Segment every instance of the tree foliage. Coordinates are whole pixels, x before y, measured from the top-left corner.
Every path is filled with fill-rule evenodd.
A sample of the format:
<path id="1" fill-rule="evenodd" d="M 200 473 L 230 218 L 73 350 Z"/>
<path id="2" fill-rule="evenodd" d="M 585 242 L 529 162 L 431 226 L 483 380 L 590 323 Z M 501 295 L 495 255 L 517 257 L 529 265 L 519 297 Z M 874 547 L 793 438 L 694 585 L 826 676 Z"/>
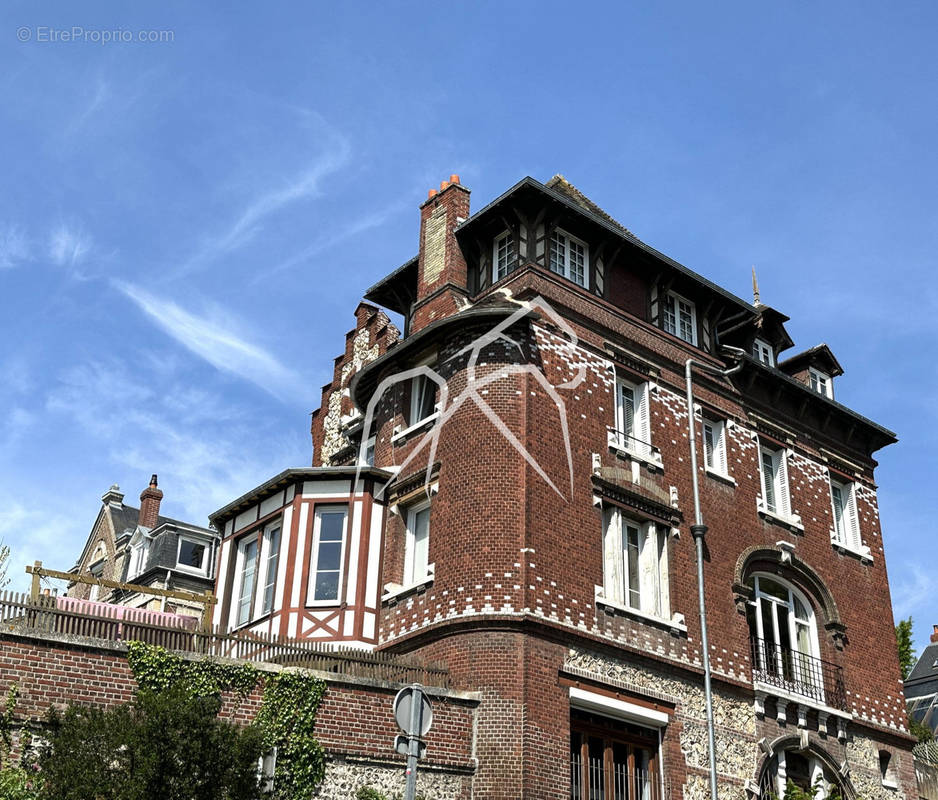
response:
<path id="1" fill-rule="evenodd" d="M 45 736 L 47 743 L 38 759 L 44 786 L 42 798 L 67 800 L 254 800 L 259 794 L 257 762 L 264 749 L 262 733 L 254 727 L 241 728 L 218 718 L 219 700 L 214 697 L 199 697 L 177 685 L 159 691 L 141 690 L 131 703 L 107 710 L 73 706 L 61 714 L 51 714 Z"/>
<path id="2" fill-rule="evenodd" d="M 911 615 L 908 619 L 902 620 L 895 627 L 896 640 L 901 676 L 903 680 L 906 680 L 914 667 L 917 660 L 914 650 L 912 638 L 913 621 Z"/>

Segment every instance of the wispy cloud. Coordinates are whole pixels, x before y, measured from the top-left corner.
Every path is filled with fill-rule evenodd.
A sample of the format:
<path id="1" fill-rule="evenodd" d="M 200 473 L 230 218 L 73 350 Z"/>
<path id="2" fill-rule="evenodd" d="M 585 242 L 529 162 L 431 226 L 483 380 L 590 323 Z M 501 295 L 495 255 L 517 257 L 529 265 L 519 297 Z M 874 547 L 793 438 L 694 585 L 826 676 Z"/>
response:
<path id="1" fill-rule="evenodd" d="M 7 269 L 15 267 L 30 257 L 30 248 L 25 234 L 21 228 L 12 224 L 0 226 L 0 269 Z"/>
<path id="2" fill-rule="evenodd" d="M 392 213 L 401 207 L 401 202 L 396 202 L 384 208 L 360 218 L 349 225 L 327 237 L 323 237 L 289 258 L 266 270 L 259 269 L 251 281 L 252 285 L 283 271 L 303 263 L 316 256 L 355 236 L 380 226 L 390 217 Z"/>
<path id="3" fill-rule="evenodd" d="M 92 238 L 78 228 L 64 224 L 61 224 L 50 233 L 48 248 L 50 258 L 56 265 L 70 267 L 76 266 L 85 260 L 92 247 Z"/>
<path id="4" fill-rule="evenodd" d="M 320 192 L 323 180 L 343 167 L 349 161 L 350 147 L 344 136 L 330 130 L 327 136 L 328 142 L 325 149 L 295 175 L 282 181 L 278 185 L 261 187 L 236 215 L 228 227 L 205 241 L 193 256 L 183 263 L 176 273 L 183 274 L 208 265 L 220 257 L 241 247 L 251 240 L 261 228 L 265 220 L 297 202 L 317 196 Z"/>
<path id="5" fill-rule="evenodd" d="M 110 84 L 100 76 L 95 83 L 93 91 L 87 101 L 73 118 L 65 127 L 63 134 L 66 139 L 72 139 L 105 105 L 111 96 Z"/>
<path id="6" fill-rule="evenodd" d="M 299 399 L 302 395 L 304 385 L 297 374 L 279 362 L 276 358 L 261 347 L 246 340 L 222 320 L 222 310 L 210 307 L 206 315 L 200 316 L 186 310 L 173 301 L 158 297 L 135 285 L 123 282 L 115 282 L 116 288 L 132 301 L 162 330 L 190 351 L 208 362 L 217 369 L 237 376 L 262 388 L 280 399 Z M 230 313 L 224 313 L 225 320 L 230 320 Z"/>

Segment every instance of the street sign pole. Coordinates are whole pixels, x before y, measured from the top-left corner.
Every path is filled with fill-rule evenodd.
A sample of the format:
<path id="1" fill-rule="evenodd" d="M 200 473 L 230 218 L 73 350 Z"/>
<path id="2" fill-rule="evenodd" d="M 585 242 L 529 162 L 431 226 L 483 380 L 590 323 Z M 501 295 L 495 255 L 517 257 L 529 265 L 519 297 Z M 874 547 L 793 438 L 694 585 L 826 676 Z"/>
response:
<path id="1" fill-rule="evenodd" d="M 428 731 L 432 723 L 432 708 L 420 684 L 414 684 L 401 690 L 394 699 L 393 708 L 396 722 L 405 735 L 396 737 L 395 748 L 400 754 L 407 755 L 405 800 L 415 800 L 417 768 L 418 759 L 422 756 L 426 748 L 422 738 Z"/>

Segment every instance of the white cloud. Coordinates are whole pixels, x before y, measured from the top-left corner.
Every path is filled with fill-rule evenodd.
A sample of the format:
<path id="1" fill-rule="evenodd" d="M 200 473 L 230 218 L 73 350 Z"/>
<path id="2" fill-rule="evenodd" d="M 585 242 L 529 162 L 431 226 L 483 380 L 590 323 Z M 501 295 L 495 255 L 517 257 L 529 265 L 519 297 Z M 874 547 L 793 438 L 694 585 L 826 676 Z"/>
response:
<path id="1" fill-rule="evenodd" d="M 114 285 L 138 306 L 154 323 L 182 345 L 220 370 L 237 376 L 257 385 L 280 399 L 302 399 L 305 394 L 305 386 L 297 374 L 280 363 L 275 357 L 259 346 L 249 342 L 221 322 L 221 310 L 210 310 L 208 317 L 198 316 L 182 308 L 173 301 L 158 297 L 132 284 L 119 282 Z M 230 313 L 225 313 L 226 320 L 230 319 Z"/>
<path id="2" fill-rule="evenodd" d="M 30 249 L 25 235 L 21 228 L 13 225 L 0 226 L 0 269 L 6 269 L 15 267 L 30 257 Z"/>
<path id="3" fill-rule="evenodd" d="M 323 179 L 342 168 L 349 160 L 350 148 L 346 139 L 333 130 L 326 130 L 327 137 L 332 140 L 326 150 L 293 177 L 288 179 L 275 188 L 265 187 L 258 191 L 255 195 L 236 216 L 227 229 L 206 241 L 193 257 L 183 264 L 180 271 L 184 273 L 212 262 L 219 257 L 240 247 L 252 239 L 266 219 L 296 202 L 317 196 Z"/>
<path id="4" fill-rule="evenodd" d="M 9 588 L 15 591 L 25 591 L 29 585 L 29 578 L 24 568 L 39 559 L 52 568 L 69 569 L 79 554 L 77 550 L 65 557 L 65 564 L 57 560 L 62 548 L 63 539 L 75 537 L 76 522 L 73 516 L 57 511 L 51 511 L 46 503 L 29 508 L 18 499 L 0 494 L 0 539 L 11 548 L 11 552 L 7 567 L 7 576 L 10 580 Z M 90 528 L 93 518 L 86 523 Z"/>
<path id="5" fill-rule="evenodd" d="M 282 420 L 259 420 L 235 405 L 227 405 L 225 399 L 175 380 L 150 386 L 118 361 L 93 361 L 69 369 L 46 401 L 48 413 L 65 415 L 84 437 L 92 441 L 111 474 L 102 482 L 101 490 L 114 479 L 125 484 L 128 475 L 142 480 L 156 471 L 165 494 L 164 511 L 171 516 L 183 515 L 186 520 L 205 526 L 208 514 L 284 468 L 308 461 L 306 438 L 301 430 L 284 436 L 276 426 L 282 426 Z M 89 508 L 82 534 L 86 536 L 93 520 L 95 498 L 74 499 L 74 509 Z M 124 485 L 128 504 L 132 504 L 141 486 Z M 182 510 L 173 513 L 166 505 L 173 504 Z M 81 541 L 71 545 L 80 549 Z"/>
<path id="6" fill-rule="evenodd" d="M 49 238 L 49 255 L 53 262 L 60 266 L 77 266 L 85 259 L 92 246 L 91 238 L 78 229 L 62 224 L 53 230 Z"/>

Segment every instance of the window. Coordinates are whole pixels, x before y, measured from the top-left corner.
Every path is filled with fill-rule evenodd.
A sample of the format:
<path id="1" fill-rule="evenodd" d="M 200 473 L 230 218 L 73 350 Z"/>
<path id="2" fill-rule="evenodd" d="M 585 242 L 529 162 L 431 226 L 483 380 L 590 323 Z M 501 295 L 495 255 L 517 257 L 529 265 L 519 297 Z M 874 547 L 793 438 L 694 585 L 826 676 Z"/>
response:
<path id="1" fill-rule="evenodd" d="M 703 417 L 703 425 L 704 457 L 706 469 L 723 476 L 727 476 L 727 466 L 725 432 L 725 422 Z"/>
<path id="2" fill-rule="evenodd" d="M 833 528 L 831 536 L 833 542 L 859 552 L 863 544 L 860 535 L 854 484 L 847 482 L 841 482 L 831 479 L 830 483 L 833 518 Z"/>
<path id="3" fill-rule="evenodd" d="M 697 345 L 696 324 L 696 316 L 694 304 L 673 292 L 669 292 L 663 299 L 663 324 L 664 330 L 693 345 Z"/>
<path id="4" fill-rule="evenodd" d="M 843 787 L 833 772 L 810 750 L 801 751 L 793 750 L 779 751 L 766 762 L 760 781 L 759 796 L 764 798 L 792 796 L 789 786 L 795 787 L 810 796 L 821 798 L 832 796 L 843 797 Z"/>
<path id="5" fill-rule="evenodd" d="M 239 545 L 238 552 L 238 561 L 240 565 L 240 578 L 238 591 L 237 612 L 237 625 L 242 625 L 250 621 L 257 568 L 258 542 L 255 535 L 242 540 Z"/>
<path id="6" fill-rule="evenodd" d="M 761 509 L 770 514 L 787 519 L 791 517 L 789 493 L 788 486 L 786 453 L 783 449 L 773 449 L 760 444 L 760 463 L 762 490 Z"/>
<path id="7" fill-rule="evenodd" d="M 264 577 L 261 614 L 267 614 L 273 610 L 274 596 L 277 574 L 281 536 L 281 526 L 279 522 L 265 529 L 263 540 L 262 557 L 264 565 Z"/>
<path id="8" fill-rule="evenodd" d="M 206 572 L 208 548 L 204 542 L 180 536 L 179 540 L 177 556 L 177 566 L 186 570 L 198 572 L 203 574 Z"/>
<path id="9" fill-rule="evenodd" d="M 752 643 L 754 679 L 821 702 L 825 701 L 824 672 L 823 663 L 819 660 L 815 618 L 810 605 L 802 594 L 775 576 L 757 575 L 752 577 L 749 584 L 753 591 L 754 599 L 746 609 Z"/>
<path id="10" fill-rule="evenodd" d="M 571 713 L 570 756 L 570 800 L 657 800 L 661 797 L 657 755 L 658 749 L 658 731 L 641 727 L 623 720 L 615 720 L 573 709 Z"/>
<path id="11" fill-rule="evenodd" d="M 648 384 L 635 384 L 622 380 L 616 380 L 616 420 L 611 443 L 618 448 L 646 457 L 652 454 L 650 434 Z"/>
<path id="12" fill-rule="evenodd" d="M 308 597 L 309 603 L 338 603 L 340 594 L 345 535 L 348 510 L 347 506 L 319 506 L 315 514 Z"/>
<path id="13" fill-rule="evenodd" d="M 667 547 L 667 530 L 651 522 L 640 523 L 626 517 L 618 507 L 610 506 L 605 509 L 604 558 L 604 581 L 603 594 L 605 599 L 661 619 L 669 619 L 669 589 Z"/>
<path id="14" fill-rule="evenodd" d="M 760 338 L 756 338 L 753 343 L 752 348 L 752 354 L 755 359 L 771 367 L 774 366 L 774 351 L 767 341 Z"/>
<path id="15" fill-rule="evenodd" d="M 881 779 L 882 786 L 889 788 L 897 788 L 898 782 L 896 771 L 892 763 L 892 754 L 885 750 L 880 750 L 878 754 Z"/>
<path id="16" fill-rule="evenodd" d="M 588 248 L 585 243 L 571 236 L 560 229 L 556 229 L 551 235 L 550 244 L 550 259 L 549 264 L 551 271 L 561 275 L 582 287 L 587 287 L 588 253 Z"/>
<path id="17" fill-rule="evenodd" d="M 91 578 L 100 579 L 103 577 L 103 559 L 90 567 Z M 91 584 L 88 599 L 93 602 L 99 600 L 101 595 L 101 585 L 96 583 L 95 584 Z"/>
<path id="18" fill-rule="evenodd" d="M 810 386 L 816 392 L 828 398 L 833 399 L 832 381 L 829 375 L 811 367 L 809 371 Z"/>
<path id="19" fill-rule="evenodd" d="M 411 382 L 410 414 L 409 426 L 415 425 L 433 415 L 436 409 L 436 383 L 425 375 L 416 375 Z"/>
<path id="20" fill-rule="evenodd" d="M 410 586 L 426 580 L 429 576 L 428 552 L 430 511 L 430 503 L 422 503 L 407 509 L 406 515 L 405 563 L 403 582 L 404 586 Z"/>
<path id="21" fill-rule="evenodd" d="M 517 261 L 514 246 L 514 241 L 510 230 L 497 237 L 494 243 L 493 254 L 493 283 L 507 276 L 512 271 Z"/>

